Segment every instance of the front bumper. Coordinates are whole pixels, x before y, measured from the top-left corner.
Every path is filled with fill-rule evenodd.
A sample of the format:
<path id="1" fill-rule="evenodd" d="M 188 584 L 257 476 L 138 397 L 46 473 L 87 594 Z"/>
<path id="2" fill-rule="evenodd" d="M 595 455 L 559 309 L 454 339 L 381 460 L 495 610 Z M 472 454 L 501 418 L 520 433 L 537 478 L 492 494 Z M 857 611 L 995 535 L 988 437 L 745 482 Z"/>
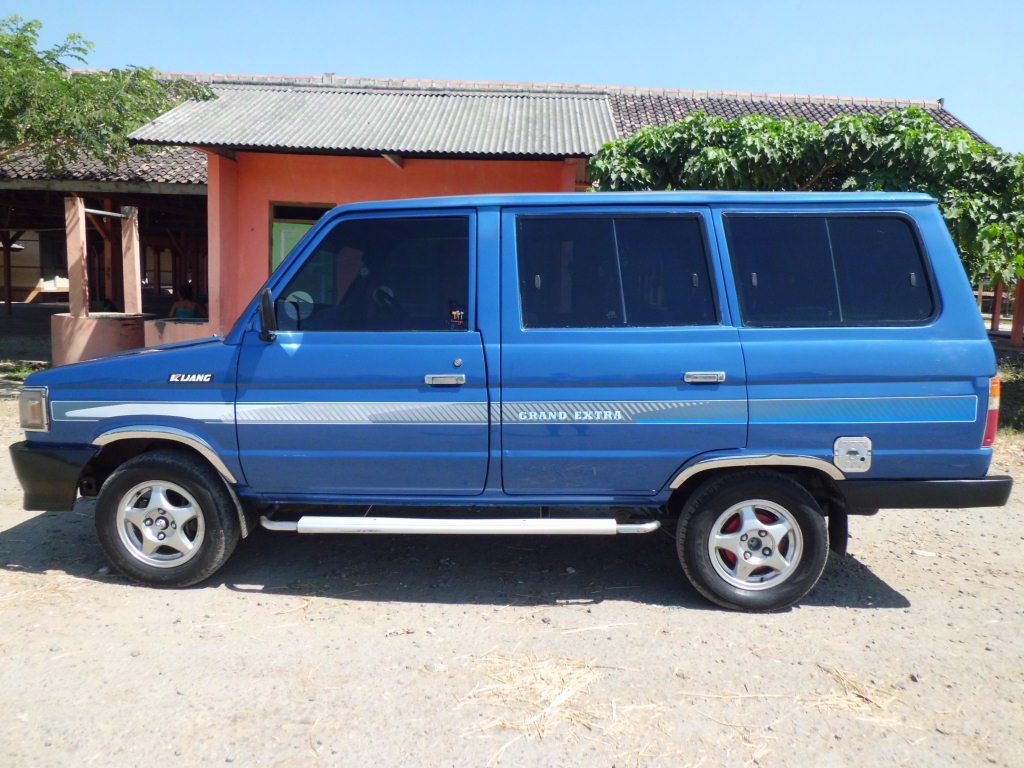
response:
<path id="1" fill-rule="evenodd" d="M 23 508 L 30 511 L 66 511 L 72 508 L 76 499 L 78 483 L 83 469 L 99 450 L 97 446 L 33 444 L 24 441 L 10 445 L 10 450 L 13 466 L 24 493 Z"/>
<path id="2" fill-rule="evenodd" d="M 849 480 L 837 482 L 837 487 L 851 510 L 888 508 L 893 509 L 947 509 L 1003 506 L 1007 503 L 1013 486 L 1013 478 L 1009 476 L 991 476 L 980 479 L 964 480 Z"/>

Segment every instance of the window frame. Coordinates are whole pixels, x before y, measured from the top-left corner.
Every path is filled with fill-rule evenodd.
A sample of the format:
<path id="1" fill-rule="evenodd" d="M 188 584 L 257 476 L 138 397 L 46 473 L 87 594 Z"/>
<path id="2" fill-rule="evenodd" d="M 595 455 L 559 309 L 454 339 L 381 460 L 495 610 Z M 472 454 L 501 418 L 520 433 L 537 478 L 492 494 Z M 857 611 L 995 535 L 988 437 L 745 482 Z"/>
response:
<path id="1" fill-rule="evenodd" d="M 515 277 L 514 291 L 517 303 L 518 330 L 523 333 L 637 331 L 674 331 L 684 329 L 722 328 L 727 324 L 721 297 L 723 275 L 718 267 L 712 245 L 710 210 L 702 207 L 679 209 L 670 208 L 650 209 L 649 208 L 605 206 L 566 206 L 532 209 L 528 208 L 504 209 L 511 217 L 512 249 L 511 253 Z M 703 249 L 715 321 L 705 324 L 673 325 L 563 326 L 530 327 L 525 325 L 523 299 L 520 284 L 519 222 L 523 219 L 607 219 L 611 220 L 686 219 L 696 220 Z M 621 279 L 621 263 L 617 241 L 615 247 L 616 266 L 619 274 L 619 292 L 623 290 Z"/>
<path id="2" fill-rule="evenodd" d="M 411 209 L 351 212 L 335 217 L 325 216 L 281 264 L 276 271 L 269 286 L 276 307 L 294 276 L 308 263 L 325 238 L 337 227 L 353 221 L 408 219 L 465 219 L 467 227 L 467 310 L 466 327 L 462 331 L 398 329 L 380 330 L 351 329 L 319 330 L 277 330 L 278 335 L 287 334 L 396 334 L 400 333 L 423 334 L 457 334 L 476 330 L 477 274 L 477 218 L 475 209 L 461 208 L 447 209 Z"/>
<path id="3" fill-rule="evenodd" d="M 723 261 L 728 267 L 736 303 L 737 325 L 746 329 L 783 330 L 808 329 L 911 328 L 933 325 L 942 314 L 942 298 L 935 276 L 930 253 L 926 247 L 916 218 L 902 210 L 857 210 L 824 208 L 820 210 L 805 209 L 797 210 L 781 210 L 767 209 L 753 210 L 719 209 L 724 240 Z M 730 218 L 807 218 L 828 219 L 842 218 L 865 219 L 897 219 L 907 225 L 921 261 L 923 274 L 932 300 L 932 313 L 924 319 L 895 322 L 849 323 L 790 325 L 756 325 L 748 323 L 744 311 L 735 269 L 733 239 L 729 222 Z"/>
<path id="4" fill-rule="evenodd" d="M 271 200 L 268 207 L 267 254 L 268 273 L 272 274 L 284 264 L 290 254 L 285 254 L 276 269 L 273 264 L 273 255 L 274 245 L 273 230 L 275 222 L 285 223 L 310 224 L 306 234 L 314 229 L 320 221 L 330 213 L 336 206 L 332 203 L 308 203 L 278 200 Z M 322 209 L 320 216 L 314 220 L 279 217 L 275 215 L 279 208 L 286 209 Z M 301 237 L 293 247 L 292 251 L 296 250 L 301 242 Z"/>

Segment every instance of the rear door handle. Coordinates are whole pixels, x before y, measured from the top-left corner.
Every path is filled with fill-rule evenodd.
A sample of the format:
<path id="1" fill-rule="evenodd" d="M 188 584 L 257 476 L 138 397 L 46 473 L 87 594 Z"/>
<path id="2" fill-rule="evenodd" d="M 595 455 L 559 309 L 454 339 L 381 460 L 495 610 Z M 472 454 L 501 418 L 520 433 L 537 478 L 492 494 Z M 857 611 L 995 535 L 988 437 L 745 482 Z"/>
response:
<path id="1" fill-rule="evenodd" d="M 726 379 L 726 375 L 724 371 L 705 372 L 686 372 L 683 377 L 684 382 L 696 384 L 711 384 L 724 383 Z"/>
<path id="2" fill-rule="evenodd" d="M 428 374 L 424 376 L 424 383 L 431 386 L 456 386 L 465 384 L 466 378 L 465 374 Z"/>

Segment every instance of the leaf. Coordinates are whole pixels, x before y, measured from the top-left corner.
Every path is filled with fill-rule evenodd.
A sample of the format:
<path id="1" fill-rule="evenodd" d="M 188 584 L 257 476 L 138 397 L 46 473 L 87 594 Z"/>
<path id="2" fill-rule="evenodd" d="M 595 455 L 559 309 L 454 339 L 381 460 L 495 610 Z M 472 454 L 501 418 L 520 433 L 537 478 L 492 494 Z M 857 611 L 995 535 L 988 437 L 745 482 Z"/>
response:
<path id="1" fill-rule="evenodd" d="M 30 151 L 40 158 L 50 172 L 60 171 L 83 153 L 89 153 L 110 166 L 116 166 L 133 152 L 142 151 L 130 145 L 127 138 L 130 132 L 186 98 L 205 99 L 213 96 L 209 89 L 196 83 L 182 80 L 159 81 L 155 70 L 138 67 L 88 72 L 72 72 L 68 64 L 83 65 L 93 45 L 75 33 L 48 49 L 39 49 L 40 22 L 10 16 L 0 20 L 0 161 L 19 151 Z"/>
<path id="2" fill-rule="evenodd" d="M 775 190 L 796 189 L 922 191 L 936 197 L 967 271 L 974 283 L 986 276 L 1009 283 L 1016 275 L 1024 276 L 1024 155 L 1007 153 L 976 140 L 964 129 L 944 129 L 925 110 L 916 107 L 875 115 L 868 113 L 838 115 L 823 126 L 802 119 L 747 115 L 730 120 L 697 112 L 672 125 L 648 128 L 605 145 L 589 163 L 596 189 L 666 189 L 670 188 Z"/>

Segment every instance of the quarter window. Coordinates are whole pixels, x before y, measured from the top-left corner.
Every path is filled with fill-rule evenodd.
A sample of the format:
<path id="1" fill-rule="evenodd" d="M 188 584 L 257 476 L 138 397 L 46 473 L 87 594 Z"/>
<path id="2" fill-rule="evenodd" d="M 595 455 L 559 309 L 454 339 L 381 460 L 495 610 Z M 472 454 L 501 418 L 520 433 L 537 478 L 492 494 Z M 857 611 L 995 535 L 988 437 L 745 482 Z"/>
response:
<path id="1" fill-rule="evenodd" d="M 757 216 L 735 215 L 726 217 L 726 229 L 741 311 L 746 325 L 764 327 L 896 325 L 923 322 L 933 315 L 935 306 L 921 251 L 907 221 L 890 217 L 808 216 Z"/>
<path id="2" fill-rule="evenodd" d="M 517 220 L 517 250 L 523 327 L 530 328 L 590 328 L 686 326 L 718 323 L 700 220 L 696 217 L 521 217 Z"/>
<path id="3" fill-rule="evenodd" d="M 341 220 L 323 239 L 280 294 L 276 305 L 281 330 L 323 331 L 393 331 L 464 330 L 468 329 L 469 229 L 467 217 L 376 219 Z"/>

